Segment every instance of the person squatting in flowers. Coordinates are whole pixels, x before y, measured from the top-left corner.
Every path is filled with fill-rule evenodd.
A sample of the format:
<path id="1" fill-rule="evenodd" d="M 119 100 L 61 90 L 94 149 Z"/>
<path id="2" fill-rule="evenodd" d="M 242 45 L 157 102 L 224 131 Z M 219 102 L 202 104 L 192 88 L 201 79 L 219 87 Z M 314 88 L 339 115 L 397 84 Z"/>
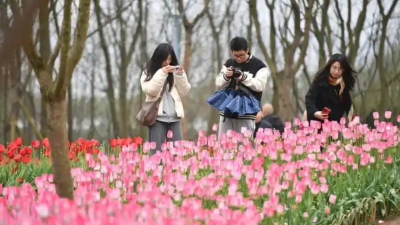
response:
<path id="1" fill-rule="evenodd" d="M 352 68 L 345 56 L 341 54 L 333 54 L 325 66 L 316 75 L 305 97 L 307 120 L 310 121 L 315 120 L 321 122 L 325 120 L 340 122 L 341 118 L 346 115 L 349 121 L 352 121 L 353 117 L 353 110 L 350 92 L 353 88 L 356 82 L 355 77 L 356 72 Z M 324 108 L 328 109 L 327 112 Z"/>
<path id="2" fill-rule="evenodd" d="M 261 100 L 262 94 L 267 82 L 267 79 L 270 73 L 265 64 L 259 59 L 251 54 L 249 51 L 248 43 L 246 39 L 242 37 L 234 37 L 230 43 L 230 48 L 232 57 L 226 61 L 216 79 L 216 86 L 219 90 L 231 88 L 238 90 L 239 86 L 258 100 L 258 105 Z M 240 114 L 227 111 L 220 111 L 219 127 L 218 132 L 218 137 L 220 138 L 221 134 L 225 134 L 228 130 L 232 130 L 236 132 L 241 132 L 241 129 L 244 127 L 254 133 L 255 129 L 255 119 L 258 111 L 254 113 L 241 115 Z M 234 76 L 234 70 L 237 69 L 240 74 L 239 76 Z"/>
<path id="3" fill-rule="evenodd" d="M 151 58 L 141 76 L 141 87 L 146 96 L 146 101 L 155 101 L 160 95 L 166 81 L 167 85 L 163 94 L 158 110 L 156 123 L 148 127 L 149 135 L 149 142 L 156 142 L 156 149 L 150 150 L 150 155 L 154 155 L 157 150 L 161 150 L 161 146 L 166 140 L 173 141 L 182 140 L 181 120 L 184 116 L 184 110 L 181 98 L 187 95 L 191 89 L 191 85 L 188 81 L 187 76 L 183 68 L 179 66 L 177 58 L 171 45 L 167 43 L 163 43 L 157 46 Z M 167 136 L 168 132 L 172 132 L 172 137 L 168 138 Z"/>

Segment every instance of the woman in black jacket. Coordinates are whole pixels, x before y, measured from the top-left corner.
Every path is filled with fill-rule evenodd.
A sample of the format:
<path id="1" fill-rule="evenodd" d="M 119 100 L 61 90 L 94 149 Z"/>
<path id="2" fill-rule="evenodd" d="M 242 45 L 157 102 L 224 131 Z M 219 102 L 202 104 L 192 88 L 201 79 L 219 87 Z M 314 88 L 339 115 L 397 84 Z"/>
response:
<path id="1" fill-rule="evenodd" d="M 307 120 L 310 121 L 314 120 L 322 122 L 326 119 L 339 122 L 342 117 L 346 115 L 351 121 L 352 117 L 352 101 L 350 96 L 350 92 L 353 88 L 355 84 L 355 76 L 356 72 L 353 70 L 345 56 L 341 54 L 333 54 L 323 69 L 317 73 L 306 95 L 305 99 L 307 115 Z M 325 114 L 323 111 L 324 107 L 328 108 L 330 112 Z"/>

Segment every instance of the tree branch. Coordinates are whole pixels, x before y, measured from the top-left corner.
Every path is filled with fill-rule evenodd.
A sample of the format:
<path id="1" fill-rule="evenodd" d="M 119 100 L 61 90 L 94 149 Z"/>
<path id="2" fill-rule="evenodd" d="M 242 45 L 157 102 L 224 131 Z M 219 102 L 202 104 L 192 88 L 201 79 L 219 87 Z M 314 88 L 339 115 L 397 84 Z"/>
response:
<path id="1" fill-rule="evenodd" d="M 39 70 L 43 68 L 43 61 L 36 50 L 32 39 L 32 26 L 29 26 L 29 24 L 33 19 L 35 11 L 31 10 L 27 11 L 23 10 L 25 13 L 21 16 L 20 12 L 20 8 L 17 3 L 16 0 L 9 0 L 11 10 L 12 10 L 15 19 L 17 23 L 21 23 L 25 22 L 26 23 L 23 30 L 26 33 L 21 33 L 17 35 L 22 35 L 22 42 L 24 50 L 30 63 L 34 69 L 36 73 L 37 75 Z M 41 3 L 37 5 L 37 8 L 44 4 L 45 4 L 49 1 L 41 1 Z M 25 8 L 31 7 L 27 5 Z"/>
<path id="2" fill-rule="evenodd" d="M 107 20 L 103 22 L 103 27 L 104 27 L 110 24 L 115 20 L 118 18 L 119 14 L 123 13 L 126 10 L 133 5 L 133 1 L 129 1 L 131 2 L 125 6 L 121 9 L 118 9 L 118 10 L 113 17 L 111 17 L 107 18 Z M 97 28 L 89 33 L 88 32 L 87 38 L 89 38 L 94 35 L 98 32 L 100 28 L 99 27 Z"/>
<path id="3" fill-rule="evenodd" d="M 63 88 L 62 87 L 64 86 L 66 82 L 65 82 L 68 76 L 67 74 L 68 60 L 68 54 L 70 47 L 71 25 L 71 16 L 72 0 L 65 0 L 65 2 L 63 16 L 62 29 L 61 27 L 62 32 L 59 36 L 57 42 L 60 42 L 61 53 L 60 58 L 59 74 L 57 75 L 53 92 L 57 97 L 59 93 Z"/>
<path id="4" fill-rule="evenodd" d="M 58 14 L 56 10 L 57 0 L 53 1 L 50 1 L 50 9 L 51 9 L 54 21 L 54 23 L 57 35 L 61 34 L 60 33 L 60 28 L 58 22 Z"/>
<path id="5" fill-rule="evenodd" d="M 47 62 L 46 69 L 49 74 L 51 74 L 54 68 L 54 64 L 59 54 L 61 47 L 61 38 L 59 37 L 62 32 L 64 32 L 62 29 L 60 30 L 58 22 L 58 13 L 56 13 L 56 3 L 58 2 L 51 1 L 50 6 L 54 19 L 56 30 L 58 37 L 56 44 L 52 52 L 49 57 Z"/>
<path id="6" fill-rule="evenodd" d="M 43 4 L 40 6 L 39 13 L 39 29 L 38 33 L 40 38 L 40 50 L 41 58 L 42 56 L 44 62 L 47 62 L 49 58 L 51 50 L 50 42 L 50 38 L 49 17 L 50 12 L 47 4 Z"/>
<path id="7" fill-rule="evenodd" d="M 271 71 L 272 76 L 275 77 L 278 71 L 277 70 L 276 65 L 272 59 L 271 58 L 268 52 L 265 44 L 262 37 L 261 33 L 261 29 L 260 22 L 258 18 L 257 0 L 249 0 L 249 9 L 253 19 L 254 24 L 256 31 L 257 38 L 259 46 L 269 67 Z"/>
<path id="8" fill-rule="evenodd" d="M 353 28 L 348 28 L 349 30 L 349 43 L 350 41 L 349 47 L 350 47 L 349 51 L 349 55 L 350 63 L 353 65 L 355 62 L 356 56 L 359 49 L 360 43 L 360 39 L 361 33 L 363 30 L 364 25 L 366 17 L 367 8 L 370 1 L 371 0 L 363 0 L 363 7 L 359 15 L 356 24 L 357 25 Z"/>
<path id="9" fill-rule="evenodd" d="M 139 17 L 137 21 L 139 21 L 138 22 L 135 33 L 134 32 L 133 38 L 128 51 L 126 58 L 126 62 L 129 63 L 135 50 L 136 44 L 139 38 L 142 31 L 143 10 L 143 2 L 142 0 L 138 0 Z M 128 65 L 123 65 L 126 66 Z"/>
<path id="10" fill-rule="evenodd" d="M 89 23 L 90 10 L 91 0 L 80 0 L 79 8 L 79 12 L 78 16 L 77 21 L 76 31 L 73 44 L 69 53 L 68 54 L 68 59 L 69 69 L 74 69 L 77 64 L 81 58 L 85 48 L 84 47 L 86 43 L 88 31 Z"/>
<path id="11" fill-rule="evenodd" d="M 313 7 L 315 0 L 309 0 L 308 3 L 309 7 L 305 6 L 306 7 L 305 20 L 305 26 L 303 36 L 304 34 L 303 40 L 300 45 L 300 55 L 298 60 L 294 68 L 294 69 L 293 73 L 297 73 L 303 63 L 304 60 L 306 55 L 308 46 L 309 44 L 310 32 L 311 28 L 312 16 Z M 295 0 L 291 0 L 293 1 Z"/>
<path id="12" fill-rule="evenodd" d="M 90 6 L 91 0 L 80 0 L 79 5 L 79 11 L 78 15 L 75 35 L 73 45 L 69 51 L 70 31 L 70 13 L 66 18 L 64 16 L 65 24 L 63 20 L 63 27 L 66 27 L 63 35 L 63 41 L 61 51 L 61 65 L 64 59 L 65 68 L 60 67 L 60 73 L 57 77 L 55 84 L 54 92 L 55 96 L 63 95 L 67 92 L 67 88 L 70 84 L 72 77 L 73 71 L 77 64 L 81 58 L 84 50 L 87 38 L 87 34 L 89 21 L 90 11 Z M 71 0 L 66 0 L 66 3 L 64 11 L 64 15 L 68 12 L 66 7 L 70 7 Z M 65 52 L 63 48 L 68 48 Z M 70 12 L 71 8 L 68 8 L 69 12 Z M 61 74 L 63 70 L 65 74 Z M 63 58 L 67 56 L 67 58 Z"/>
<path id="13" fill-rule="evenodd" d="M 269 9 L 270 25 L 270 33 L 271 51 L 271 61 L 275 64 L 277 64 L 276 59 L 276 50 L 277 52 L 276 44 L 276 40 L 277 32 L 276 34 L 275 16 L 274 10 L 275 6 L 275 0 L 272 0 L 271 4 L 267 1 L 266 0 L 266 4 Z"/>
<path id="14" fill-rule="evenodd" d="M 341 33 L 340 37 L 341 43 L 341 49 L 342 53 L 345 53 L 346 48 L 345 39 L 345 23 L 341 13 L 341 9 L 340 7 L 339 0 L 335 0 L 336 12 L 337 16 L 339 20 L 339 25 Z"/>
<path id="15" fill-rule="evenodd" d="M 46 71 L 50 74 L 51 74 L 54 68 L 54 64 L 60 52 L 61 46 L 61 38 L 59 37 L 53 50 L 50 56 L 46 66 Z M 63 32 L 63 28 L 62 27 L 60 34 Z"/>
<path id="16" fill-rule="evenodd" d="M 347 0 L 347 19 L 346 24 L 348 35 L 348 43 L 349 49 L 352 49 L 354 45 L 353 40 L 353 33 L 351 25 L 352 17 L 352 7 L 351 0 Z"/>
<path id="17" fill-rule="evenodd" d="M 196 16 L 192 22 L 189 22 L 186 15 L 184 11 L 183 0 L 177 0 L 178 2 L 178 7 L 179 13 L 183 14 L 182 15 L 182 19 L 183 25 L 185 28 L 185 30 L 188 30 L 193 29 L 193 28 L 204 15 L 205 15 L 209 5 L 210 1 L 211 0 L 204 0 L 204 6 L 201 12 L 198 14 Z"/>

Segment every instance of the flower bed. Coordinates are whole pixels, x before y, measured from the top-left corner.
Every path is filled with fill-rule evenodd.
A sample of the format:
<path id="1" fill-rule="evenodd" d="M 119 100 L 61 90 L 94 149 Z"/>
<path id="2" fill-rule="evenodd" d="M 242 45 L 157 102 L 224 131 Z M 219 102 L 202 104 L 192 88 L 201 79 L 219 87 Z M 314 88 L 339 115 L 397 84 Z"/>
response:
<path id="1" fill-rule="evenodd" d="M 256 142 L 250 141 L 251 133 L 245 131 L 241 134 L 230 132 L 217 143 L 215 134 L 206 137 L 201 131 L 196 142 L 182 141 L 167 144 L 163 147 L 169 150 L 151 157 L 147 155 L 152 145 L 139 139 L 117 139 L 110 142 L 113 154 L 108 157 L 101 151 L 86 151 L 85 157 L 78 157 L 71 163 L 76 163 L 71 172 L 75 183 L 74 201 L 57 198 L 53 176 L 46 171 L 41 171 L 34 175 L 34 185 L 27 183 L 20 184 L 16 181 L 10 186 L 6 185 L 0 188 L 0 224 L 9 224 L 29 222 L 37 224 L 126 224 L 134 222 L 141 224 L 350 224 L 374 219 L 375 211 L 387 213 L 396 208 L 399 201 L 400 182 L 399 175 L 400 157 L 398 128 L 391 123 L 377 122 L 377 128 L 373 130 L 359 124 L 347 127 L 342 123 L 324 123 L 322 134 L 315 133 L 321 124 L 315 123 L 309 124 L 303 123 L 300 130 L 293 131 L 288 123 L 283 136 L 271 130 L 265 130 L 258 133 Z M 31 166 L 32 171 L 40 167 L 29 161 L 23 168 Z M 320 146 L 325 146 L 324 152 L 320 153 Z"/>

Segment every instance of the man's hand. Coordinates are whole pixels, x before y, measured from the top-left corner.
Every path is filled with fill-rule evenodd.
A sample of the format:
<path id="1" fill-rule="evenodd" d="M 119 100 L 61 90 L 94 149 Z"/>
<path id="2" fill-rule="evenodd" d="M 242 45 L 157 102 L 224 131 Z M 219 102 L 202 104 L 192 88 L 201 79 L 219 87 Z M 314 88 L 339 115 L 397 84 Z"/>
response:
<path id="1" fill-rule="evenodd" d="M 233 71 L 231 67 L 228 67 L 226 73 L 225 72 L 226 77 L 231 78 L 233 75 Z"/>

